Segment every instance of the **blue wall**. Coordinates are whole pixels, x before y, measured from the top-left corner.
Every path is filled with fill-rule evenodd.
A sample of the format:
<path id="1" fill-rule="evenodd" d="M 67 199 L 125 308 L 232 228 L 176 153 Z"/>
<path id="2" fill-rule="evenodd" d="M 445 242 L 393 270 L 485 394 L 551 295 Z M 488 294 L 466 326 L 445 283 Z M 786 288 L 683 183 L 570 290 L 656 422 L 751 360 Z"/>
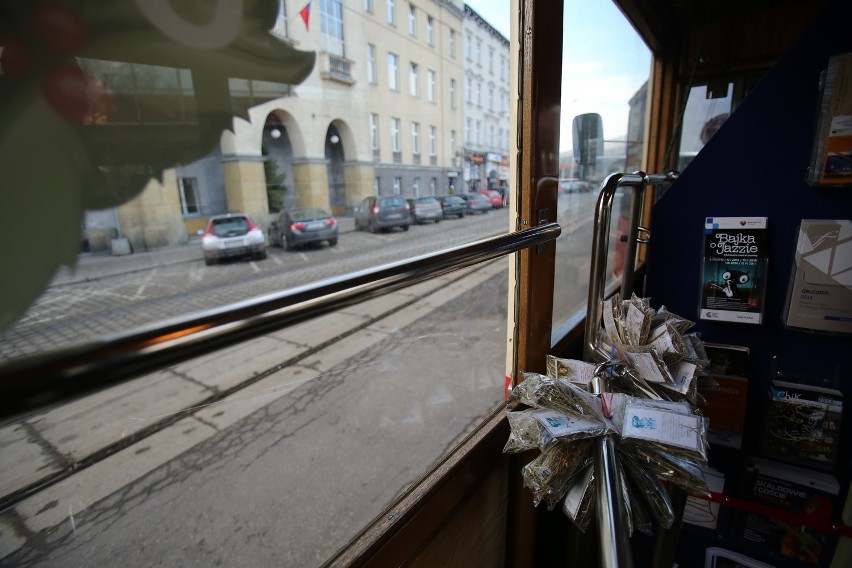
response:
<path id="1" fill-rule="evenodd" d="M 745 452 L 758 454 L 760 424 L 773 354 L 781 357 L 781 364 L 787 368 L 818 361 L 820 374 L 838 365 L 847 405 L 842 428 L 842 457 L 837 473 L 843 483 L 847 482 L 852 441 L 852 336 L 833 336 L 785 329 L 781 322 L 786 299 L 799 221 L 804 218 L 819 219 L 852 218 L 852 187 L 830 188 L 810 187 L 805 181 L 815 129 L 819 76 L 830 55 L 852 50 L 852 1 L 834 3 L 767 74 L 654 207 L 646 291 L 654 307 L 664 304 L 672 311 L 696 321 L 703 340 L 750 346 L 752 356 Z M 698 321 L 704 218 L 708 216 L 765 216 L 769 218 L 770 254 L 765 320 L 761 326 Z"/>

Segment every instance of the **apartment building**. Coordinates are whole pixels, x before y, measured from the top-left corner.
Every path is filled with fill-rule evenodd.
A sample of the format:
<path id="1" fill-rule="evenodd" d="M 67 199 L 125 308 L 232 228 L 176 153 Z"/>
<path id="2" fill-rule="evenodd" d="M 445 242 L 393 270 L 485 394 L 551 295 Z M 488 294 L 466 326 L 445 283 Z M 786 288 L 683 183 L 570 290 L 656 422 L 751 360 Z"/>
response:
<path id="1" fill-rule="evenodd" d="M 464 10 L 464 119 L 463 174 L 466 187 L 470 189 L 497 188 L 507 183 L 509 166 L 509 123 L 510 115 L 509 100 L 510 70 L 509 40 L 465 3 Z"/>
<path id="2" fill-rule="evenodd" d="M 183 242 L 206 223 L 209 216 L 230 211 L 248 212 L 264 226 L 278 207 L 317 206 L 347 216 L 363 197 L 374 194 L 435 195 L 454 191 L 462 176 L 463 86 L 463 3 L 453 0 L 278 0 L 278 12 L 269 32 L 283 44 L 280 66 L 289 65 L 286 50 L 316 53 L 314 69 L 297 85 L 237 76 L 227 77 L 233 121 L 207 156 L 154 175 L 140 195 L 115 209 L 87 212 L 83 235 L 91 250 L 104 247 L 110 236 L 125 236 L 136 250 Z M 162 80 L 154 80 L 151 89 L 162 94 Z"/>

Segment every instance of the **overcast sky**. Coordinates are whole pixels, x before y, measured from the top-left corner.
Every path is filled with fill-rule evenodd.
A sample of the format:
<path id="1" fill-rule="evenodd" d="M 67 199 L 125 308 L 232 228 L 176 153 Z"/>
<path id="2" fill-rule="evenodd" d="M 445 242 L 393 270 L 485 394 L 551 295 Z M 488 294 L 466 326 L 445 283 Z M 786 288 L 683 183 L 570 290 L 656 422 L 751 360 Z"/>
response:
<path id="1" fill-rule="evenodd" d="M 650 52 L 638 35 L 611 0 L 566 0 L 563 21 L 563 75 L 560 151 L 571 150 L 571 123 L 574 116 L 588 112 L 596 112 L 602 116 L 604 125 L 604 137 L 607 141 L 626 137 L 629 100 L 649 77 L 651 60 Z M 509 38 L 510 24 L 510 0 L 466 0 L 468 4 L 496 29 Z"/>

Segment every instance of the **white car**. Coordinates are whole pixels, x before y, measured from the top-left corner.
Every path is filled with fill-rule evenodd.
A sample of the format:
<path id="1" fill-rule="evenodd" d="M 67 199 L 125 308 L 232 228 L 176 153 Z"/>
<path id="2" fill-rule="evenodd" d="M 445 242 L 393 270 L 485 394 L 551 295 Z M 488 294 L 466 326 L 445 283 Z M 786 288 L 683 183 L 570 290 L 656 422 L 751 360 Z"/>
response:
<path id="1" fill-rule="evenodd" d="M 211 217 L 206 230 L 202 235 L 202 247 L 206 264 L 211 265 L 221 259 L 246 256 L 262 259 L 266 258 L 266 237 L 263 231 L 249 216 L 239 213 L 234 213 Z"/>

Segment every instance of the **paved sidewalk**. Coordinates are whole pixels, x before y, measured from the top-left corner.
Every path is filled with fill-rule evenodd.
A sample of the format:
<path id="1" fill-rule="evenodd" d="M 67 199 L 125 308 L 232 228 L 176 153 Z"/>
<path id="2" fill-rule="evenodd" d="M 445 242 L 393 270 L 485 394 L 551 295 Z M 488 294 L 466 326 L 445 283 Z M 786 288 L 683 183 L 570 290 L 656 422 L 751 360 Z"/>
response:
<path id="1" fill-rule="evenodd" d="M 60 267 L 50 286 L 58 286 L 95 280 L 100 278 L 143 271 L 158 267 L 203 260 L 200 237 L 192 234 L 186 244 L 169 246 L 145 251 L 134 252 L 126 255 L 113 255 L 108 251 L 80 254 L 77 259 L 77 264 L 74 268 Z M 340 232 L 344 233 L 354 231 L 354 218 L 338 218 Z"/>

